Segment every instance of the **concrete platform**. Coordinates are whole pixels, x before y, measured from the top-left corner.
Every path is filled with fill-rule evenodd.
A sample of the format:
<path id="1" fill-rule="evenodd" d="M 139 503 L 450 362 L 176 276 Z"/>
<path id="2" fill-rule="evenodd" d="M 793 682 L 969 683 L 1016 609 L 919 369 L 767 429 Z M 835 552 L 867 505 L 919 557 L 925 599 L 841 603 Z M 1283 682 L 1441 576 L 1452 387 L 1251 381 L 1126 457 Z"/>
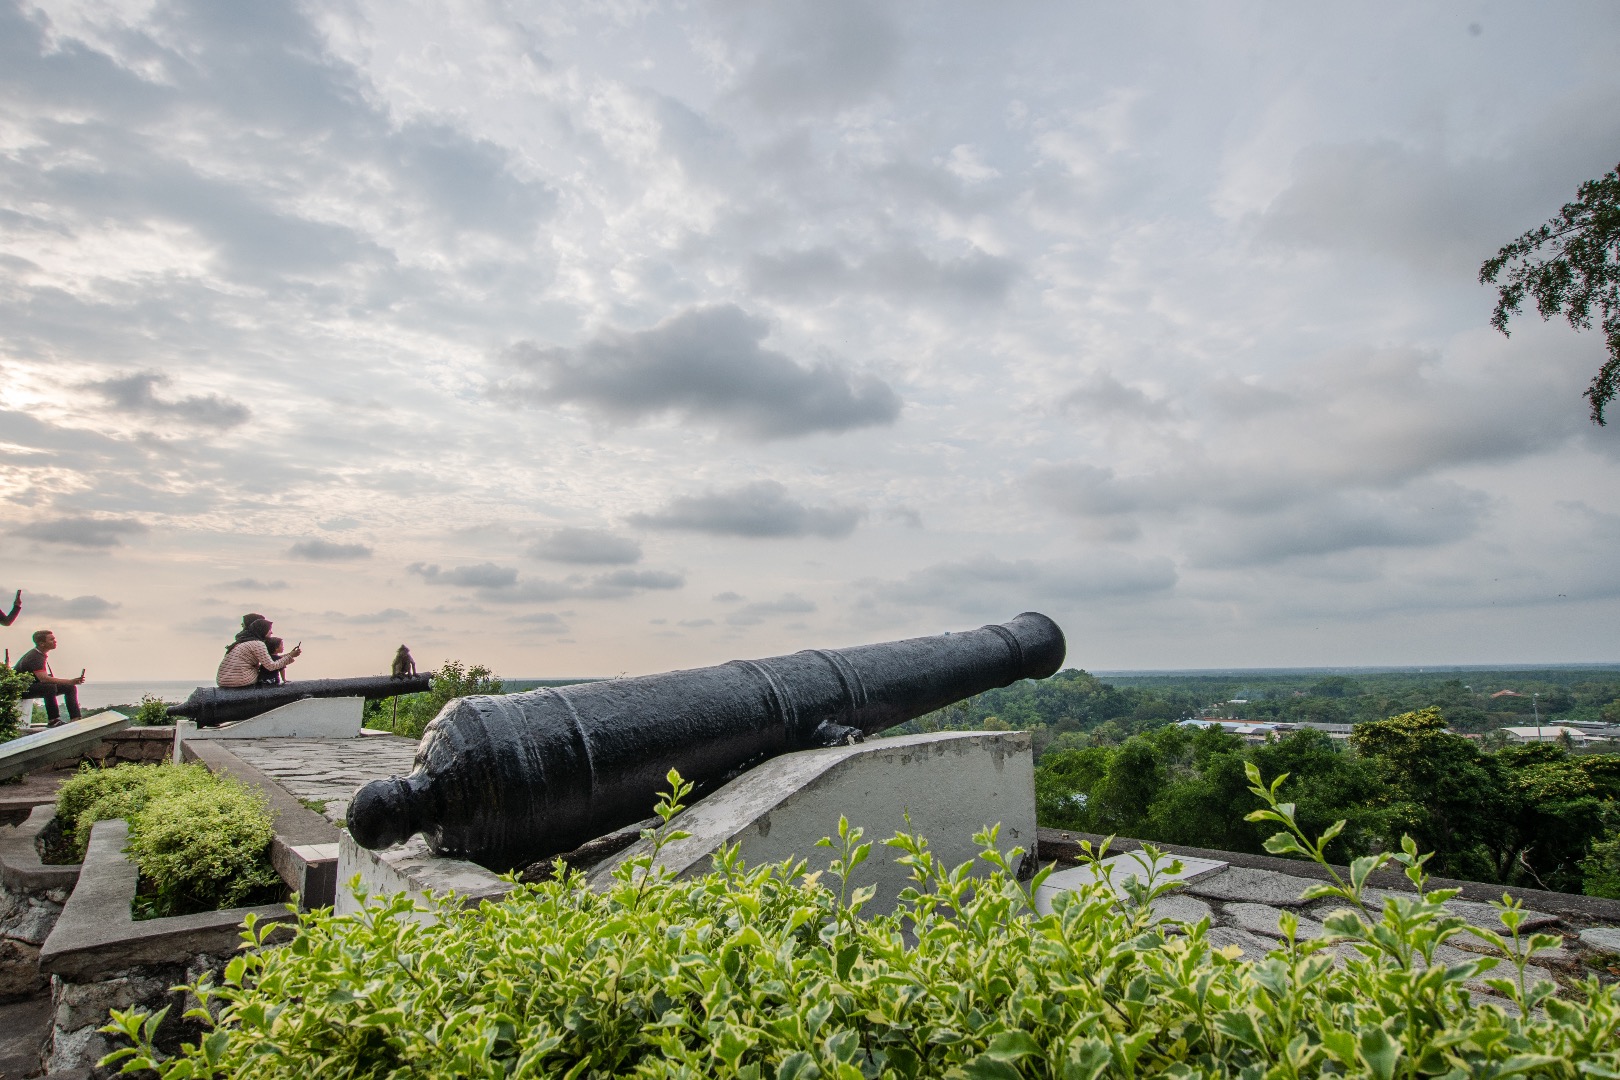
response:
<path id="1" fill-rule="evenodd" d="M 132 722 L 130 717 L 114 711 L 109 711 L 22 736 L 0 744 L 0 779 L 27 773 L 63 758 L 77 756 L 109 734 L 129 727 Z"/>
<path id="2" fill-rule="evenodd" d="M 339 843 L 337 873 L 340 884 L 335 907 L 336 914 L 351 914 L 361 908 L 348 885 L 357 874 L 364 890 L 373 897 L 404 892 L 423 898 L 429 893 L 455 892 L 465 906 L 473 906 L 485 899 L 497 899 L 511 891 L 513 886 L 485 868 L 471 862 L 433 856 L 420 834 L 402 844 L 380 851 L 361 848 L 345 830 Z"/>
<path id="3" fill-rule="evenodd" d="M 364 698 L 303 698 L 247 719 L 215 727 L 200 728 L 192 721 L 180 721 L 177 727 L 179 741 L 273 738 L 356 739 L 361 736 Z"/>
<path id="4" fill-rule="evenodd" d="M 79 880 L 39 955 L 40 970 L 77 982 L 90 982 L 138 965 L 183 964 L 198 954 L 220 955 L 235 952 L 240 942 L 240 925 L 247 914 L 254 913 L 261 922 L 285 922 L 294 918 L 285 905 L 269 905 L 139 921 L 132 919 L 131 906 L 138 885 L 138 869 L 122 852 L 128 840 L 128 824 L 120 819 L 95 823 Z"/>
<path id="5" fill-rule="evenodd" d="M 35 806 L 26 822 L 16 826 L 0 829 L 0 884 L 15 892 L 43 892 L 54 889 L 72 889 L 77 881 L 81 868 L 80 864 L 51 865 L 42 863 L 36 844 L 37 838 L 55 817 L 54 804 Z"/>
<path id="6" fill-rule="evenodd" d="M 714 853 L 724 844 L 736 844 L 749 866 L 791 858 L 807 859 L 812 870 L 825 868 L 835 853 L 815 845 L 823 836 L 836 836 L 840 814 L 865 830 L 864 839 L 874 845 L 867 862 L 858 869 L 851 887 L 871 885 L 878 889 L 868 913 L 890 911 L 909 880 L 909 871 L 895 861 L 902 853 L 880 843 L 902 829 L 922 835 L 947 866 L 980 861 L 972 836 L 986 825 L 1001 824 L 999 845 L 1004 851 L 1018 845 L 1031 852 L 1036 840 L 1032 752 L 1029 734 L 1022 732 L 949 732 L 870 740 L 847 746 L 791 753 L 767 761 L 694 804 L 678 818 L 679 828 L 692 835 L 664 846 L 658 863 L 681 877 L 707 873 Z M 589 874 L 592 887 L 607 888 L 613 868 L 648 851 L 647 841 L 639 841 Z"/>

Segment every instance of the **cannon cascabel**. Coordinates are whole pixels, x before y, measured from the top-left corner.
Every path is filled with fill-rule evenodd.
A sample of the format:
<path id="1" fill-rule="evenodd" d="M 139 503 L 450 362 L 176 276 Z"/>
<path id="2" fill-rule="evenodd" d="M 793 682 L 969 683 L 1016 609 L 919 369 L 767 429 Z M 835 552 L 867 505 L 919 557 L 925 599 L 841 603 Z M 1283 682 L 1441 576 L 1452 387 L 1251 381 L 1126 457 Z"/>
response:
<path id="1" fill-rule="evenodd" d="M 451 701 L 426 728 L 410 775 L 375 781 L 360 788 L 347 810 L 348 829 L 360 845 L 378 850 L 421 832 L 432 852 L 505 871 L 567 850 L 649 816 L 672 767 L 704 793 L 743 769 L 780 753 L 841 744 L 883 730 L 989 689 L 1056 673 L 1065 655 L 1064 635 L 1051 618 L 1026 612 L 1009 622 L 967 632 L 833 650 L 807 650 L 792 655 L 499 696 L 474 696 Z"/>

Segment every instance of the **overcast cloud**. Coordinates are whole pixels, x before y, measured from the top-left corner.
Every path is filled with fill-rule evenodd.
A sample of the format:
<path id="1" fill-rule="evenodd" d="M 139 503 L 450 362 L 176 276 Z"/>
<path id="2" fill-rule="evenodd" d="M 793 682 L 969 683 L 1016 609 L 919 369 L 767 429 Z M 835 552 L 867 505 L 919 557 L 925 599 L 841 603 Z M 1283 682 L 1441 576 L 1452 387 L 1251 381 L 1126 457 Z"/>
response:
<path id="1" fill-rule="evenodd" d="M 60 665 L 108 677 L 207 678 L 242 611 L 263 611 L 305 649 L 300 678 L 374 672 L 404 640 L 425 669 L 452 657 L 517 678 L 638 672 L 950 629 L 1042 609 L 1068 631 L 1071 663 L 1094 668 L 1611 660 L 1620 604 L 1620 426 L 1592 428 L 1580 393 L 1604 356 L 1599 338 L 1529 318 L 1496 335 L 1477 264 L 1620 160 L 1620 9 L 1599 0 L 1513 6 L 1064 5 L 1025 9 L 834 0 L 589 7 L 519 0 L 507 6 L 0 0 L 0 480 L 8 542 L 0 595 L 25 590 L 12 650 L 45 618 L 67 626 Z"/>

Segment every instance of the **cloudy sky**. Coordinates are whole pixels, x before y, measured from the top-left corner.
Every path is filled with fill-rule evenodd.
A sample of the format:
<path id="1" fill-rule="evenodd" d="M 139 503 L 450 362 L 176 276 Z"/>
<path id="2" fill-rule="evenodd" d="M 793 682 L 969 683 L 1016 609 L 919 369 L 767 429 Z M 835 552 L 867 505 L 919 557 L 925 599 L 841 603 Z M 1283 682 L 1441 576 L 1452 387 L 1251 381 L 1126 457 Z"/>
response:
<path id="1" fill-rule="evenodd" d="M 973 626 L 1037 608 L 1068 631 L 1071 663 L 1088 669 L 1618 660 L 1620 426 L 1592 428 L 1580 392 L 1603 358 L 1600 338 L 1530 318 L 1497 335 L 1477 264 L 1620 159 L 1620 7 L 1612 3 L 1154 4 L 606 3 L 4 1 L 0 18 L 0 588 L 25 590 L 25 617 L 0 636 L 15 656 L 37 625 L 59 631 L 58 670 L 206 680 L 243 611 L 263 611 L 306 650 L 297 677 L 376 673 L 405 641 L 425 666 L 453 656 L 518 676 L 636 673 Z"/>

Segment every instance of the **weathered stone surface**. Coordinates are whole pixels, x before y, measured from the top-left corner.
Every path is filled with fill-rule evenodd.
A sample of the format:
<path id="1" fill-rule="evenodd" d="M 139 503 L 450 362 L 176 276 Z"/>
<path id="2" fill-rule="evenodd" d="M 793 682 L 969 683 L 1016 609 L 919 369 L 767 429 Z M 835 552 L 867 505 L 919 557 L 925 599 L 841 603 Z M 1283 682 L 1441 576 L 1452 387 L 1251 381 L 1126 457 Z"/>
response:
<path id="1" fill-rule="evenodd" d="M 1276 906 L 1299 907 L 1307 903 L 1299 898 L 1304 890 L 1319 883 L 1310 879 L 1291 876 L 1270 871 L 1231 867 L 1222 873 L 1194 881 L 1186 887 L 1189 892 L 1202 898 L 1231 902 L 1249 902 Z"/>
<path id="2" fill-rule="evenodd" d="M 23 1077 L 39 1075 L 44 1053 L 51 1031 L 51 1011 L 49 999 L 43 996 L 0 1006 L 0 1077 Z"/>
<path id="3" fill-rule="evenodd" d="M 30 900 L 26 906 L 19 906 L 0 926 L 0 937 L 23 942 L 33 946 L 42 945 L 49 935 L 61 912 L 63 906 L 40 900 Z"/>
<path id="4" fill-rule="evenodd" d="M 1449 911 L 1467 920 L 1472 925 L 1500 932 L 1505 928 L 1501 921 L 1499 910 L 1489 903 L 1459 899 L 1454 899 L 1445 904 Z M 1559 917 L 1541 912 L 1525 909 L 1520 912 L 1522 917 L 1520 928 L 1521 932 L 1553 925 L 1560 921 Z"/>
<path id="5" fill-rule="evenodd" d="M 1284 935 L 1280 926 L 1282 909 L 1264 904 L 1240 902 L 1225 904 L 1222 914 L 1223 921 L 1235 927 L 1269 937 L 1282 939 Z M 1325 931 L 1322 925 L 1314 920 L 1296 913 L 1297 924 L 1296 941 L 1312 940 L 1324 936 Z"/>
<path id="6" fill-rule="evenodd" d="M 91 1075 L 90 1071 L 103 1057 L 114 1049 L 111 1039 L 93 1026 L 86 1026 L 73 1031 L 65 1031 L 59 1028 L 53 1031 L 51 1047 L 47 1061 L 48 1075 L 55 1076 L 60 1073 L 73 1074 L 76 1070 L 81 1075 Z"/>
<path id="7" fill-rule="evenodd" d="M 55 1025 L 61 1031 L 72 1031 L 85 1026 L 106 1024 L 110 1008 L 127 1009 L 135 1005 L 161 1005 L 169 992 L 170 980 L 158 977 L 124 976 L 99 982 L 85 983 L 57 980 L 54 987 Z"/>
<path id="8" fill-rule="evenodd" d="M 1193 897 L 1176 894 L 1158 897 L 1151 902 L 1150 909 L 1156 922 L 1173 922 L 1191 925 L 1205 918 L 1214 918 L 1210 905 Z"/>
<path id="9" fill-rule="evenodd" d="M 315 804 L 330 823 L 343 823 L 348 803 L 357 788 L 370 781 L 392 775 L 405 775 L 412 771 L 417 741 L 389 735 L 346 740 L 293 739 L 235 740 L 229 743 L 229 753 L 254 767 L 301 801 Z"/>
<path id="10" fill-rule="evenodd" d="M 1268 952 L 1277 947 L 1276 943 L 1246 930 L 1232 927 L 1218 926 L 1210 928 L 1206 938 L 1213 948 L 1220 949 L 1233 945 L 1237 946 L 1241 951 L 1241 959 L 1248 961 L 1257 961 L 1264 958 Z"/>
<path id="11" fill-rule="evenodd" d="M 48 977 L 41 973 L 38 966 L 39 947 L 8 939 L 0 941 L 0 1000 L 16 999 L 32 995 L 41 991 L 48 985 Z"/>
<path id="12" fill-rule="evenodd" d="M 1608 953 L 1620 953 L 1620 928 L 1610 927 L 1594 927 L 1582 931 L 1579 938 L 1581 944 L 1595 950 Z"/>

